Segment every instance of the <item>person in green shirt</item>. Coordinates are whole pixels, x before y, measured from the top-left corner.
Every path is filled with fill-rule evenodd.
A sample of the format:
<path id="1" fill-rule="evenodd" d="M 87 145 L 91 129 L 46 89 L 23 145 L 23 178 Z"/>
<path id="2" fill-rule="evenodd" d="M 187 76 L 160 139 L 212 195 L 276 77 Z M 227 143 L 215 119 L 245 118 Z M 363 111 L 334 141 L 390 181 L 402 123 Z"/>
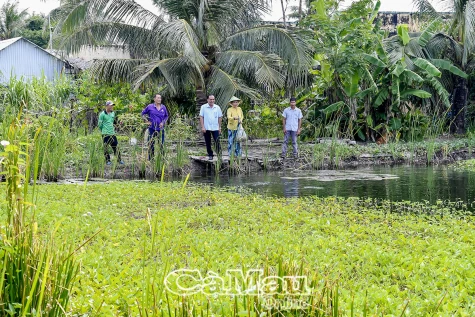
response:
<path id="1" fill-rule="evenodd" d="M 107 166 L 111 164 L 110 156 L 108 152 L 108 146 L 111 146 L 119 164 L 125 164 L 121 159 L 120 149 L 119 151 L 118 146 L 118 142 L 117 138 L 115 134 L 114 122 L 116 117 L 116 113 L 113 110 L 114 103 L 111 101 L 107 101 L 105 105 L 105 110 L 99 114 L 98 126 L 101 131 L 104 145 L 104 154 Z"/>

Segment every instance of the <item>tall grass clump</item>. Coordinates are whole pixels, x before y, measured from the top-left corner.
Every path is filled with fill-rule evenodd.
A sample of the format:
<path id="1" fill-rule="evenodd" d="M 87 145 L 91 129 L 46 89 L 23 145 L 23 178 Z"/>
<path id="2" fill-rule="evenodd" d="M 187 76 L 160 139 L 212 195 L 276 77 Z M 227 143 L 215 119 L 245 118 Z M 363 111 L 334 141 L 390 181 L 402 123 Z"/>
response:
<path id="1" fill-rule="evenodd" d="M 29 183 L 31 171 L 38 171 L 39 155 L 34 155 L 34 159 L 30 160 L 32 150 L 28 136 L 28 128 L 17 119 L 11 125 L 2 142 L 3 152 L 0 154 L 3 158 L 1 162 L 6 182 L 6 218 L 0 229 L 0 316 L 65 316 L 68 305 L 72 286 L 78 269 L 72 250 L 65 246 L 59 247 L 55 245 L 53 238 L 54 232 L 49 239 L 44 239 L 38 235 L 38 231 L 33 204 L 36 195 L 35 184 L 30 188 Z M 37 141 L 37 132 L 33 141 Z"/>
<path id="2" fill-rule="evenodd" d="M 47 181 L 57 181 L 61 174 L 64 174 L 64 167 L 66 155 L 66 143 L 69 131 L 68 129 L 63 127 L 59 121 L 54 118 L 48 117 L 43 117 L 49 121 L 43 124 L 42 132 L 38 140 L 36 148 L 41 152 L 42 161 L 41 164 L 41 174 Z"/>
<path id="3" fill-rule="evenodd" d="M 170 136 L 176 143 L 175 151 L 175 155 L 172 162 L 174 169 L 180 170 L 189 162 L 188 157 L 188 152 L 185 145 L 185 141 L 193 138 L 194 133 L 193 129 L 190 125 L 186 124 L 185 120 L 178 114 L 174 120 L 168 131 Z"/>
<path id="4" fill-rule="evenodd" d="M 429 125 L 426 132 L 427 145 L 426 146 L 427 164 L 429 164 L 433 161 L 437 147 L 436 140 L 438 136 L 443 134 L 446 126 L 446 121 L 447 111 L 433 118 L 432 124 Z"/>
<path id="5" fill-rule="evenodd" d="M 154 146 L 154 157 L 152 158 L 153 162 L 152 169 L 153 167 L 153 172 L 156 177 L 160 177 L 160 179 L 163 179 L 165 171 L 169 164 L 169 160 L 171 149 L 170 151 L 169 143 L 165 142 L 162 145 L 161 138 L 161 133 L 159 137 L 155 137 L 150 141 L 155 143 Z"/>
<path id="6" fill-rule="evenodd" d="M 99 133 L 95 133 L 85 137 L 83 140 L 84 144 L 86 159 L 86 163 L 85 167 L 86 173 L 83 169 L 83 174 L 85 175 L 87 174 L 93 177 L 104 177 L 105 162 L 104 153 L 104 148 L 103 144 L 102 137 Z"/>

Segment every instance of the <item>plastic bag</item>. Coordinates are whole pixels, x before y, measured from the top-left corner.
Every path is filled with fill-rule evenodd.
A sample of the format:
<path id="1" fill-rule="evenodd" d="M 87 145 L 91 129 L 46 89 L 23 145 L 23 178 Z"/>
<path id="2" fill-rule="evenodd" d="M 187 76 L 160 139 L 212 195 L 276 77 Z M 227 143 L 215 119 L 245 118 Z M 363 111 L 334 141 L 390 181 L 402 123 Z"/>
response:
<path id="1" fill-rule="evenodd" d="M 243 128 L 241 124 L 239 124 L 236 135 L 235 140 L 236 138 L 236 142 L 241 142 L 247 140 L 247 135 Z"/>

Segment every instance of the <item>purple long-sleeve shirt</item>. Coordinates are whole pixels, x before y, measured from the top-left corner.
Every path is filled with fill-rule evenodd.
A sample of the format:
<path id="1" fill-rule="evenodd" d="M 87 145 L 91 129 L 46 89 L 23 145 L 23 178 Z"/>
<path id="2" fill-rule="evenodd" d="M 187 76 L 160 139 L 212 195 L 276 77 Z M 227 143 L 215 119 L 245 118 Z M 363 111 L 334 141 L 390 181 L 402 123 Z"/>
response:
<path id="1" fill-rule="evenodd" d="M 148 120 L 153 123 L 149 126 L 149 130 L 152 131 L 160 131 L 160 125 L 161 123 L 165 124 L 168 118 L 168 112 L 165 106 L 166 105 L 161 104 L 161 106 L 159 110 L 156 108 L 155 104 L 149 104 L 142 112 L 142 116 L 144 117 L 148 115 Z"/>

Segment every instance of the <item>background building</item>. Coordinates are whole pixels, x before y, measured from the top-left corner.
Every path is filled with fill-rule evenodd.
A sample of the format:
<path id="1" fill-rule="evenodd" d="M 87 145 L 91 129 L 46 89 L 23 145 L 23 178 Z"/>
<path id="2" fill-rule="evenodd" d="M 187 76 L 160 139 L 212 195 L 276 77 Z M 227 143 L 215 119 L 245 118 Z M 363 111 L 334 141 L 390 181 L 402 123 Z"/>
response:
<path id="1" fill-rule="evenodd" d="M 65 61 L 55 56 L 29 41 L 20 37 L 0 41 L 0 83 L 7 83 L 13 75 L 18 78 L 22 77 L 27 80 L 35 77 L 39 77 L 43 75 L 49 80 L 53 80 L 58 76 L 64 74 L 70 74 L 73 68 Z"/>

